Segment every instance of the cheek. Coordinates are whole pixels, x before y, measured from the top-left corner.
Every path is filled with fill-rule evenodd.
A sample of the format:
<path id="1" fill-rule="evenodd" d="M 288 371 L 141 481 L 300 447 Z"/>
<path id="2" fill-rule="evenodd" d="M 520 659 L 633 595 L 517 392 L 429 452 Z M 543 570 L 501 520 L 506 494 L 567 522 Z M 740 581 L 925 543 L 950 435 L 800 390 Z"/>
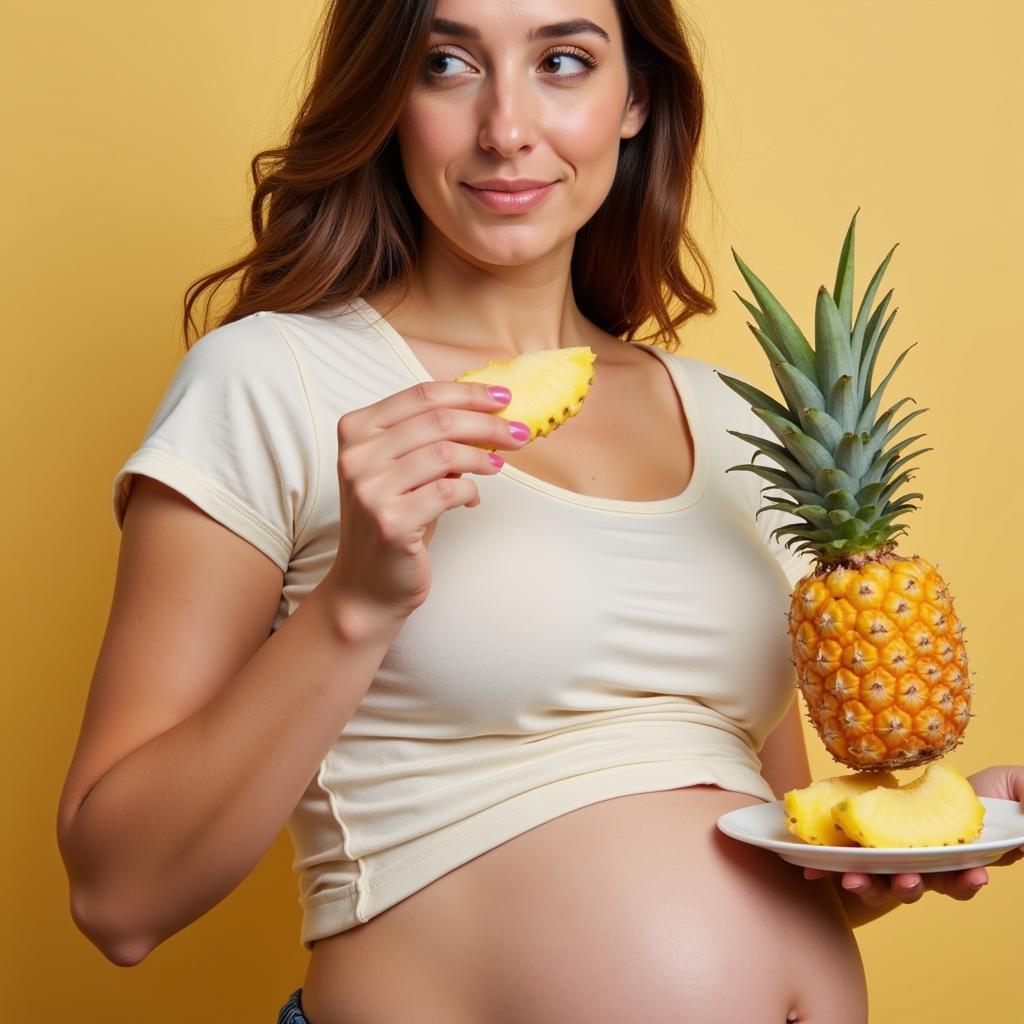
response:
<path id="1" fill-rule="evenodd" d="M 472 141 L 472 134 L 465 118 L 452 117 L 452 112 L 438 105 L 410 103 L 395 128 L 402 154 L 405 172 L 411 186 L 420 181 L 436 180 L 439 170 L 442 174 L 447 166 L 458 161 L 459 156 L 465 152 L 467 144 Z"/>
<path id="2" fill-rule="evenodd" d="M 551 113 L 547 135 L 553 148 L 564 161 L 573 168 L 578 187 L 591 202 L 595 196 L 603 197 L 610 188 L 616 171 L 621 140 L 621 119 L 613 113 L 622 109 L 617 96 L 609 96 L 605 100 L 581 104 L 575 108 L 562 108 Z"/>

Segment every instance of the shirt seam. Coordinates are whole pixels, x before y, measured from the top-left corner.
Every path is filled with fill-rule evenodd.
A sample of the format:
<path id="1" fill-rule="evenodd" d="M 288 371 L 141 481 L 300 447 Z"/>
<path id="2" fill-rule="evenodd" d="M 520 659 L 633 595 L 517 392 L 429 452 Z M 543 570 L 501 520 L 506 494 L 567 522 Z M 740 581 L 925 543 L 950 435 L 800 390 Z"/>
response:
<path id="1" fill-rule="evenodd" d="M 315 412 L 314 403 L 301 360 L 286 332 L 273 313 L 262 310 L 258 315 L 268 320 L 275 329 L 291 355 L 295 365 L 302 389 L 314 443 L 315 469 L 313 493 L 308 508 L 295 528 L 295 534 L 292 544 L 292 555 L 301 548 L 307 531 L 313 519 L 315 512 L 319 505 L 322 479 L 320 439 Z"/>

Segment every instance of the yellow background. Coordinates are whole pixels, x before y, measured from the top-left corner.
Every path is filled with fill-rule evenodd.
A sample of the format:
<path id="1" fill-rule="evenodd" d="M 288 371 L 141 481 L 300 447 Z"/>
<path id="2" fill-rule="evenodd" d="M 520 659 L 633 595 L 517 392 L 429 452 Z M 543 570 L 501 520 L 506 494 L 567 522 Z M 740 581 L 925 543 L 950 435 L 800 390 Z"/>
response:
<path id="1" fill-rule="evenodd" d="M 289 841 L 283 832 L 250 877 L 223 902 L 132 970 L 111 966 L 73 927 L 55 837 L 55 810 L 108 611 L 119 540 L 109 507 L 112 476 L 139 440 L 183 350 L 178 332 L 182 290 L 192 278 L 233 256 L 248 238 L 249 160 L 256 150 L 277 142 L 298 97 L 301 65 L 321 1 L 147 4 L 126 0 L 18 6 L 6 15 L 0 72 L 4 95 L 3 240 L 7 581 L 2 618 L 9 630 L 2 754 L 9 793 L 0 875 L 4 880 L 0 1005 L 6 1018 L 49 1022 L 271 1021 L 305 970 Z M 885 279 L 900 309 L 882 363 L 917 341 L 889 389 L 933 410 L 913 424 L 929 434 L 915 485 L 927 498 L 913 518 L 913 549 L 941 564 L 965 624 L 976 685 L 975 717 L 951 762 L 965 772 L 1024 760 L 1018 737 L 1024 710 L 1016 653 L 1017 516 L 1024 494 L 1019 453 L 1021 354 L 1019 247 L 1024 228 L 1018 61 L 1024 16 L 1017 2 L 705 0 L 686 4 L 699 27 L 710 106 L 706 156 L 718 205 L 703 202 L 697 229 L 715 269 L 721 312 L 683 332 L 688 354 L 733 368 L 768 388 L 771 375 L 732 290 L 747 294 L 728 250 L 732 244 L 809 332 L 818 284 L 832 285 L 842 234 L 859 205 L 857 295 L 892 243 L 901 242 Z M 1022 1018 L 1019 924 L 1024 911 L 1024 867 L 990 869 L 991 884 L 967 904 L 933 894 L 857 931 L 869 978 L 873 1024 L 984 1020 L 1006 1024 Z M 839 771 L 805 722 L 815 778 Z"/>

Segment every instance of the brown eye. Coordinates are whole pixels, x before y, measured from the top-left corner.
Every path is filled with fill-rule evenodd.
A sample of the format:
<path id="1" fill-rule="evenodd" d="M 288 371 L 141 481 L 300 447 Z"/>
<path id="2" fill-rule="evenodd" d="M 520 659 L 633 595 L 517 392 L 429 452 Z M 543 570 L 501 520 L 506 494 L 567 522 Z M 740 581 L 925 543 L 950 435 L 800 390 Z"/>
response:
<path id="1" fill-rule="evenodd" d="M 549 64 L 554 61 L 555 67 L 555 77 L 562 78 L 576 78 L 585 76 L 597 65 L 597 61 L 584 51 L 572 49 L 560 49 L 548 53 L 542 59 L 542 64 Z M 573 61 L 584 66 L 585 70 L 573 70 Z M 564 69 L 568 69 L 568 73 L 559 73 Z"/>

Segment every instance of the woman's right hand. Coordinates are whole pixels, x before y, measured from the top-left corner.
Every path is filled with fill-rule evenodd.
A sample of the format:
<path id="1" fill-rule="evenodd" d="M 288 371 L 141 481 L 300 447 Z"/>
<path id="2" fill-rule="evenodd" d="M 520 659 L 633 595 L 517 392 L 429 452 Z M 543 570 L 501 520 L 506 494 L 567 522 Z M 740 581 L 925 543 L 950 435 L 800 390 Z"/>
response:
<path id="1" fill-rule="evenodd" d="M 405 389 L 375 403 L 346 413 L 338 422 L 338 474 L 340 498 L 340 536 L 337 558 L 325 581 L 341 602 L 358 608 L 385 624 L 399 623 L 426 600 L 431 580 L 427 548 L 441 513 L 458 506 L 475 507 L 481 500 L 475 483 L 460 476 L 468 472 L 494 474 L 500 469 L 485 448 L 520 449 L 526 443 L 510 434 L 509 421 L 493 414 L 508 403 L 493 396 L 486 385 L 478 382 L 426 381 Z"/>

